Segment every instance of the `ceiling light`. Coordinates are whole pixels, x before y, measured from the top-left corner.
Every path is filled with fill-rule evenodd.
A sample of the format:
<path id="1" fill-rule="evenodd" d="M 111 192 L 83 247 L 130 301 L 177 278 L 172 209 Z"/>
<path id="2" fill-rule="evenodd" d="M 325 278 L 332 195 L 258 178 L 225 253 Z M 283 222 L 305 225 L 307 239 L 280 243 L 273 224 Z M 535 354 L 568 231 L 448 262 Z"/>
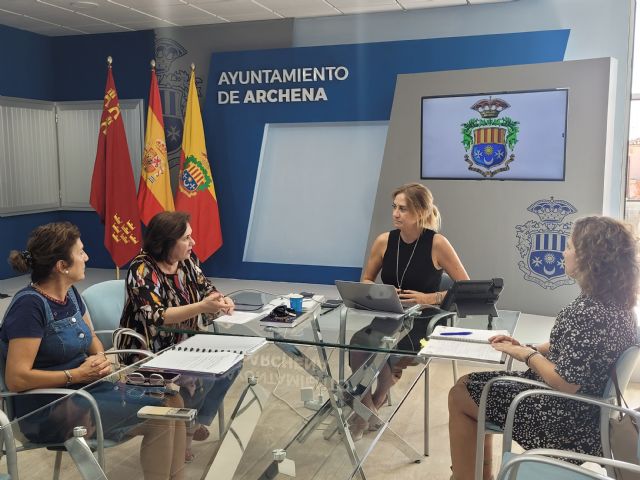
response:
<path id="1" fill-rule="evenodd" d="M 86 10 L 93 9 L 99 7 L 99 4 L 95 2 L 83 0 L 78 0 L 70 2 L 70 6 L 75 9 L 82 10 Z"/>

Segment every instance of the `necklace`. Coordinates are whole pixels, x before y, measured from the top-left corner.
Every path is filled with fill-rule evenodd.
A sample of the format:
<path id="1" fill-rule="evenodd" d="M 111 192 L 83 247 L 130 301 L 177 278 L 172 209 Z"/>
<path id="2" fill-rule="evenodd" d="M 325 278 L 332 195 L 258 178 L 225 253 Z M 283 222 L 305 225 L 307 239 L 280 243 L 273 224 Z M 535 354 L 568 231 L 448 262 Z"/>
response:
<path id="1" fill-rule="evenodd" d="M 31 283 L 32 289 L 33 287 L 36 291 L 49 300 L 59 305 L 67 305 L 68 296 L 66 293 L 63 300 L 60 300 L 49 295 L 45 292 L 39 286 L 34 283 Z"/>
<path id="2" fill-rule="evenodd" d="M 400 233 L 397 244 L 396 267 L 396 279 L 399 289 L 402 290 L 402 287 L 404 278 L 415 252 L 421 236 L 421 233 L 416 240 L 411 254 L 402 274 L 402 277 L 399 277 L 399 254 L 401 238 Z"/>

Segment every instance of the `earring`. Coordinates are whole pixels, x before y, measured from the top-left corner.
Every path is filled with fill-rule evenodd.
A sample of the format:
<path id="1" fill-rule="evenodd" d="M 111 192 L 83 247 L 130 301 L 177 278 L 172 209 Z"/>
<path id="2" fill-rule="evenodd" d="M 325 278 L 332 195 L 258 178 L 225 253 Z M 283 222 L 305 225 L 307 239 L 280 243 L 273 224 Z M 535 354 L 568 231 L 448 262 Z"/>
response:
<path id="1" fill-rule="evenodd" d="M 69 274 L 69 270 L 64 270 L 64 272 L 65 274 Z"/>

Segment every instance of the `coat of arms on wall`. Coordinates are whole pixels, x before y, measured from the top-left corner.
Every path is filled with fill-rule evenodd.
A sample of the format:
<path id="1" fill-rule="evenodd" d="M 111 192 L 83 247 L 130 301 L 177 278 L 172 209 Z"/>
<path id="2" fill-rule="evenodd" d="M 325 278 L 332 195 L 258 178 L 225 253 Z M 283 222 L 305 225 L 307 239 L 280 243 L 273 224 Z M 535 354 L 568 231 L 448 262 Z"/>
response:
<path id="1" fill-rule="evenodd" d="M 501 172 L 509 170 L 509 164 L 515 160 L 514 147 L 518 141 L 517 137 L 519 130 L 519 122 L 505 116 L 498 118 L 501 113 L 510 106 L 507 102 L 499 98 L 491 98 L 481 99 L 469 108 L 477 111 L 481 118 L 473 118 L 462 125 L 463 144 L 466 152 L 464 159 L 469 165 L 469 170 L 476 172 L 485 177 L 492 177 Z"/>
<path id="2" fill-rule="evenodd" d="M 527 210 L 537 215 L 540 220 L 529 220 L 525 224 L 516 226 L 517 238 L 517 247 L 522 259 L 518 264 L 519 268 L 524 274 L 524 279 L 535 283 L 546 289 L 554 289 L 560 286 L 576 283 L 573 279 L 566 275 L 563 252 L 571 232 L 572 222 L 564 222 L 565 217 L 576 213 L 577 209 L 567 201 L 555 199 L 551 196 L 550 199 L 539 200 L 530 205 Z"/>
<path id="3" fill-rule="evenodd" d="M 189 78 L 190 72 L 186 69 L 175 68 L 174 61 L 188 54 L 186 48 L 172 38 L 156 38 L 155 53 L 157 65 L 156 69 L 162 105 L 165 130 L 167 154 L 170 168 L 178 167 L 182 142 L 183 122 L 186 106 L 189 84 Z M 196 76 L 196 86 L 199 97 L 202 79 Z"/>

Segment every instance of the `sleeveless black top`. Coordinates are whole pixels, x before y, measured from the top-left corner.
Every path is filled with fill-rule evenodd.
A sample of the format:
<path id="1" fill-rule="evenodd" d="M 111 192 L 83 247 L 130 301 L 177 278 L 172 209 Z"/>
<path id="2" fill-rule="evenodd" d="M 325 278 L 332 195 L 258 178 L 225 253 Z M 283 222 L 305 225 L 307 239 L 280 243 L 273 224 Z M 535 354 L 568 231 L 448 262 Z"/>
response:
<path id="1" fill-rule="evenodd" d="M 432 260 L 432 248 L 435 231 L 426 228 L 417 240 L 418 246 L 414 242 L 408 245 L 400 238 L 400 229 L 389 232 L 387 247 L 383 257 L 381 275 L 382 283 L 391 284 L 398 288 L 418 291 L 424 293 L 432 293 L 438 291 L 443 270 L 436 269 Z M 415 252 L 409 264 L 408 263 L 415 245 Z M 397 263 L 397 278 L 396 275 L 396 261 Z M 398 242 L 400 243 L 398 256 Z M 406 267 L 406 272 L 403 276 Z"/>

